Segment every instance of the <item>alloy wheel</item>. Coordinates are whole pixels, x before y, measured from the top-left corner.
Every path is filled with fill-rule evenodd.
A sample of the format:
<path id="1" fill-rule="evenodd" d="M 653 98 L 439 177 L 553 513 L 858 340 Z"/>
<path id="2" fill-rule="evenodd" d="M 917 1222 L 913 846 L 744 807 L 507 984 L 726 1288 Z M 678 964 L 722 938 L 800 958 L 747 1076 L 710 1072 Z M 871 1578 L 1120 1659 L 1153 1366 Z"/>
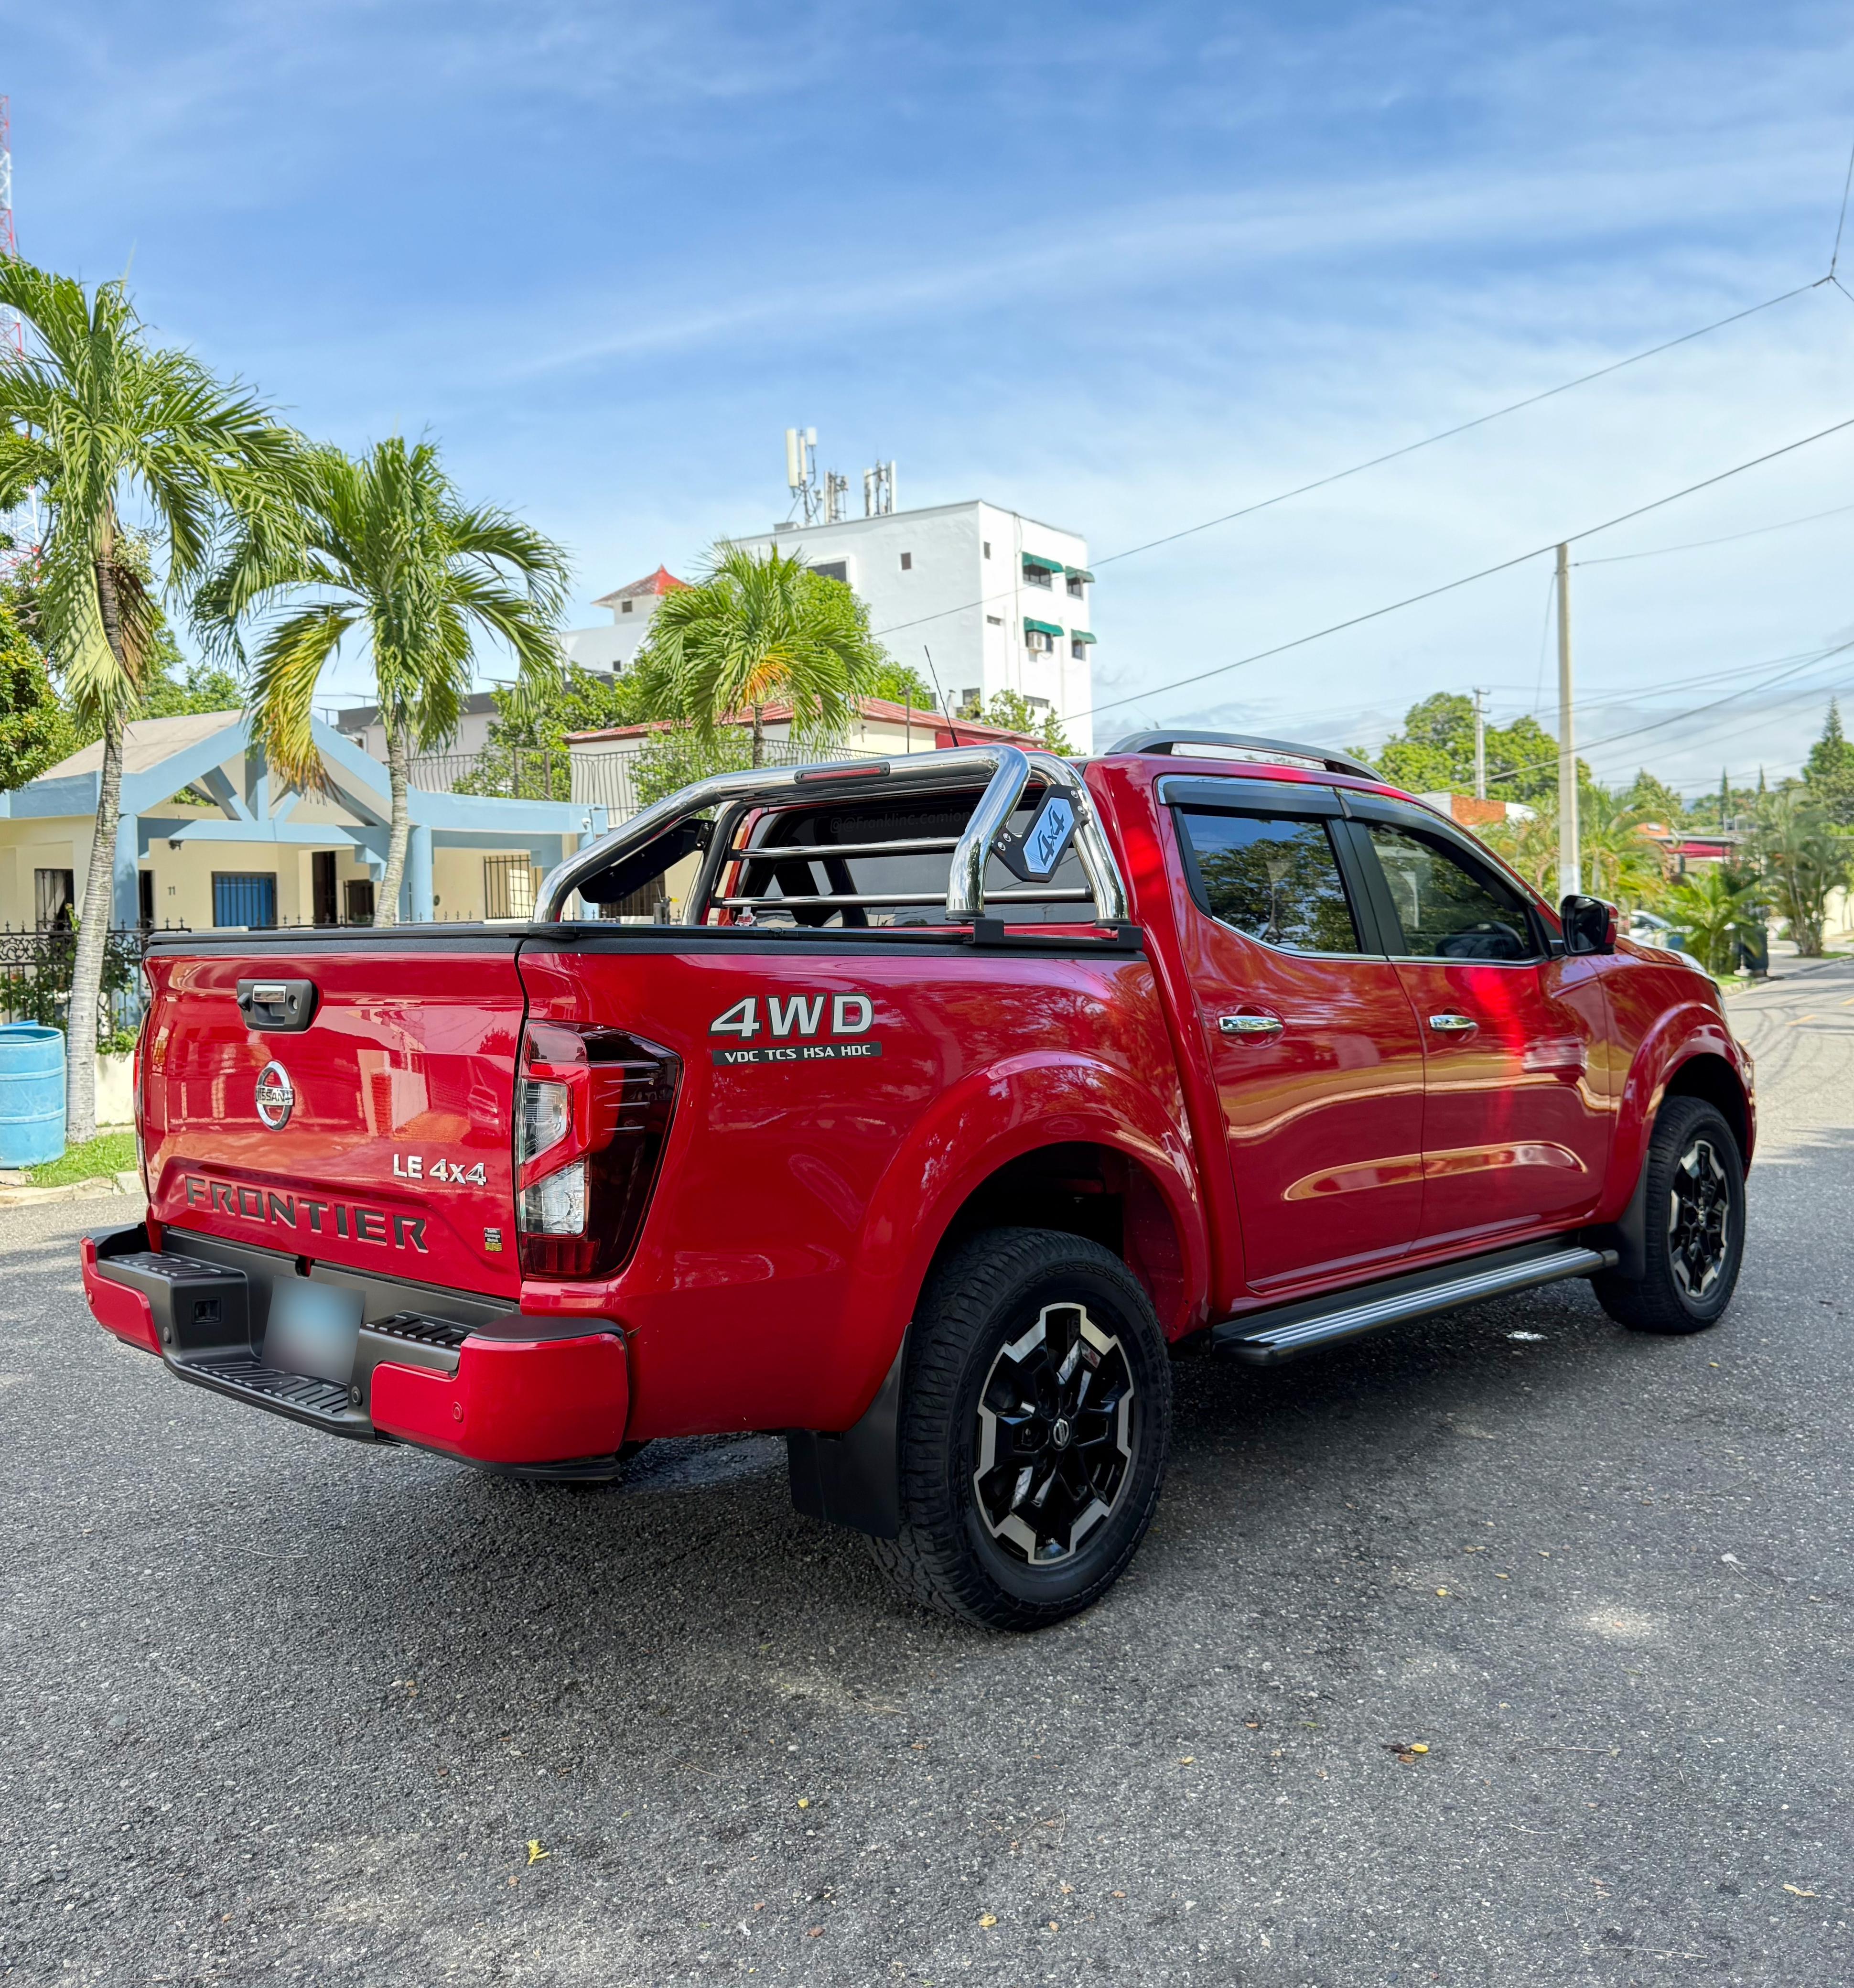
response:
<path id="1" fill-rule="evenodd" d="M 977 1462 L 972 1480 L 980 1516 L 991 1535 L 1032 1566 L 1050 1566 L 1070 1559 L 1112 1512 L 1130 1476 L 1137 1439 L 1136 1389 L 1120 1338 L 1101 1329 L 1083 1306 L 1060 1303 L 1045 1307 L 1031 1328 L 998 1353 L 981 1394 L 978 1411 Z"/>
<path id="2" fill-rule="evenodd" d="M 1670 1258 L 1673 1279 L 1689 1301 L 1703 1300 L 1721 1276 L 1730 1249 L 1731 1188 L 1729 1178 L 1712 1141 L 1702 1135 L 1691 1141 L 1675 1167 L 1670 1196 L 1668 1232 Z"/>

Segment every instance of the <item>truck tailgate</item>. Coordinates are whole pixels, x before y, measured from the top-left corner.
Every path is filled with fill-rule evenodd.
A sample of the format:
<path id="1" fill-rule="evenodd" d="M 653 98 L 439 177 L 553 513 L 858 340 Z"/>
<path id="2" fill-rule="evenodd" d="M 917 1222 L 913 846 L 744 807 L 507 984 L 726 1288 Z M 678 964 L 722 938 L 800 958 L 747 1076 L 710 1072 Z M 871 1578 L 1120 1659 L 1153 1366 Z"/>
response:
<path id="1" fill-rule="evenodd" d="M 373 942 L 348 950 L 322 942 L 293 955 L 270 943 L 243 950 L 218 942 L 201 955 L 156 949 L 147 964 L 154 991 L 142 1044 L 141 1098 L 151 1215 L 160 1222 L 380 1274 L 514 1298 L 519 1287 L 510 1117 L 525 1000 L 511 943 L 484 938 L 464 947 L 432 944 L 428 933 L 402 948 Z M 312 1006 L 306 1027 L 252 1027 L 239 1002 L 241 982 L 247 994 L 289 986 L 296 1016 Z M 283 1009 L 252 1009 L 259 1021 L 289 1019 Z"/>

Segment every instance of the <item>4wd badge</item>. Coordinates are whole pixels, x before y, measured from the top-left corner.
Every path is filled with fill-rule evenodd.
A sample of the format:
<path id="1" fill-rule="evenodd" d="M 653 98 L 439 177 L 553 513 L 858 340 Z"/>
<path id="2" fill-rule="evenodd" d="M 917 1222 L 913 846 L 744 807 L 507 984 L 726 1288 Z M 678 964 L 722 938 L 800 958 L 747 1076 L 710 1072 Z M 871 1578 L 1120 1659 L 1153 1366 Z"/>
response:
<path id="1" fill-rule="evenodd" d="M 802 993 L 768 997 L 748 996 L 735 1003 L 710 1023 L 711 1036 L 735 1036 L 743 1046 L 711 1051 L 715 1067 L 861 1060 L 881 1056 L 882 1043 L 868 1038 L 875 1013 L 870 997 L 859 993 L 834 995 Z M 772 1039 L 762 1045 L 747 1046 L 763 1034 Z"/>

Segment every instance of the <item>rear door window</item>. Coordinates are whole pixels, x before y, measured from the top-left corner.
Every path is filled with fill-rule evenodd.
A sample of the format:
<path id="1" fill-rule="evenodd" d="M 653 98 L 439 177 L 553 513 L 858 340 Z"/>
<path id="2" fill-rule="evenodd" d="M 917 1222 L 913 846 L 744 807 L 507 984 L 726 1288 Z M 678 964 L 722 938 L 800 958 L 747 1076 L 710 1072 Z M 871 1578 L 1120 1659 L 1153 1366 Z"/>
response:
<path id="1" fill-rule="evenodd" d="M 1292 818 L 1180 806 L 1174 813 L 1197 871 L 1201 902 L 1211 915 L 1251 938 L 1275 947 L 1302 952 L 1358 955 L 1363 948 L 1327 820 Z"/>

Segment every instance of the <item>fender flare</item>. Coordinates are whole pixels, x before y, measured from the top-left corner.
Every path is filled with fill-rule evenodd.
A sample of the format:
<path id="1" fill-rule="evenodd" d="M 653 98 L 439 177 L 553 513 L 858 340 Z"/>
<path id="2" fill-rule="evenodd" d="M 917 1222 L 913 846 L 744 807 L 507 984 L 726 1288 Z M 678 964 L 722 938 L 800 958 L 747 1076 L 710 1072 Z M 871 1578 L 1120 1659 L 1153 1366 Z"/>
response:
<path id="1" fill-rule="evenodd" d="M 1715 1057 L 1732 1071 L 1744 1094 L 1748 1126 L 1753 1097 L 1740 1047 L 1721 1017 L 1710 1009 L 1692 1002 L 1663 1015 L 1636 1048 L 1619 1102 L 1604 1219 L 1593 1225 L 1619 1252 L 1617 1273 L 1625 1278 L 1640 1278 L 1646 1266 L 1646 1164 L 1653 1126 L 1675 1076 L 1682 1067 L 1702 1056 Z M 1616 1192 L 1626 1182 L 1626 1193 Z"/>
<path id="2" fill-rule="evenodd" d="M 1082 1142 L 1107 1146 L 1140 1168 L 1160 1193 L 1180 1244 L 1180 1317 L 1164 1322 L 1176 1335 L 1207 1307 L 1208 1237 L 1194 1159 L 1177 1119 L 1150 1090 L 1114 1065 L 1070 1053 L 1036 1051 L 1011 1057 L 970 1073 L 934 1102 L 891 1161 L 869 1204 L 846 1316 L 859 1321 L 856 1340 L 840 1347 L 854 1419 L 843 1432 L 789 1431 L 787 1453 L 793 1503 L 801 1513 L 890 1538 L 899 1526 L 898 1440 L 907 1332 L 927 1271 L 961 1206 L 984 1182 L 1012 1161 L 1049 1145 Z"/>
<path id="3" fill-rule="evenodd" d="M 1709 1007 L 1689 1002 L 1660 1016 L 1636 1046 L 1619 1102 L 1609 1192 L 1603 1198 L 1613 1219 L 1629 1195 L 1614 1191 L 1625 1180 L 1631 1192 L 1644 1160 L 1652 1125 L 1673 1077 L 1682 1067 L 1700 1056 L 1715 1057 L 1731 1070 L 1744 1094 L 1748 1119 L 1752 1095 L 1742 1052 L 1721 1016 Z"/>

